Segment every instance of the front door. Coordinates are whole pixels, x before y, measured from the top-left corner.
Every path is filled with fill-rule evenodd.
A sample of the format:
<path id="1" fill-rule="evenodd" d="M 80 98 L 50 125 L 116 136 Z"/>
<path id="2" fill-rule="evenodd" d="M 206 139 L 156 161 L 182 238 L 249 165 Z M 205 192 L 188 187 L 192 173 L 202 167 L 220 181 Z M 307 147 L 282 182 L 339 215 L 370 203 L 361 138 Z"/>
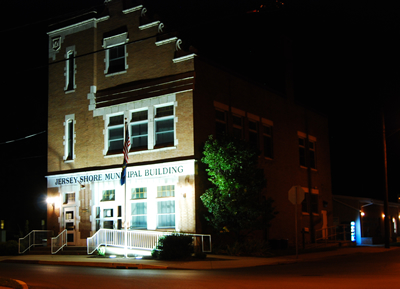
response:
<path id="1" fill-rule="evenodd" d="M 64 210 L 64 219 L 65 225 L 64 223 L 64 228 L 67 229 L 67 244 L 70 245 L 75 245 L 76 237 L 75 219 L 76 217 L 76 207 L 65 207 Z"/>

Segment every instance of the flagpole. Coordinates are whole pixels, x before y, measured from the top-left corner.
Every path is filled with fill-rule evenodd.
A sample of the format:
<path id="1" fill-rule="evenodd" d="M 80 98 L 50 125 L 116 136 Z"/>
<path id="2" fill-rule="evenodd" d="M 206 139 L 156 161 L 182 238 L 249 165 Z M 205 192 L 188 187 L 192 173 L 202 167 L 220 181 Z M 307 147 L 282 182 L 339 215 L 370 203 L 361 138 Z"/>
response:
<path id="1" fill-rule="evenodd" d="M 126 196 L 126 181 L 125 179 L 124 190 L 124 200 L 125 216 L 125 258 L 127 258 L 127 245 L 128 229 L 127 231 L 128 224 L 127 213 L 128 215 Z"/>
<path id="2" fill-rule="evenodd" d="M 124 146 L 123 150 L 124 156 L 123 168 L 121 174 L 121 185 L 124 185 L 124 209 L 125 213 L 124 220 L 125 218 L 124 225 L 125 233 L 124 244 L 125 258 L 127 258 L 127 251 L 128 227 L 128 213 L 126 197 L 127 197 L 126 190 L 126 180 L 127 166 L 129 158 L 130 139 L 128 125 L 127 118 L 125 118 L 125 137 Z"/>

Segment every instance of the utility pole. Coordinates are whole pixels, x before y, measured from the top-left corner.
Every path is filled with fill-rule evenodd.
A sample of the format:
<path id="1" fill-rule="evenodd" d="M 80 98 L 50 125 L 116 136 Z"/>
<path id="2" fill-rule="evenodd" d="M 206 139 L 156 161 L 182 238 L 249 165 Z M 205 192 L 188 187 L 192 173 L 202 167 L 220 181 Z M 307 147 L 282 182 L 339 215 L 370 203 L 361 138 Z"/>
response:
<path id="1" fill-rule="evenodd" d="M 383 141 L 384 163 L 384 171 L 385 185 L 384 206 L 384 230 L 385 248 L 390 248 L 390 218 L 388 208 L 388 187 L 387 166 L 387 160 L 386 139 L 386 132 L 384 114 L 384 110 L 382 107 L 381 117 L 382 115 L 382 135 Z"/>

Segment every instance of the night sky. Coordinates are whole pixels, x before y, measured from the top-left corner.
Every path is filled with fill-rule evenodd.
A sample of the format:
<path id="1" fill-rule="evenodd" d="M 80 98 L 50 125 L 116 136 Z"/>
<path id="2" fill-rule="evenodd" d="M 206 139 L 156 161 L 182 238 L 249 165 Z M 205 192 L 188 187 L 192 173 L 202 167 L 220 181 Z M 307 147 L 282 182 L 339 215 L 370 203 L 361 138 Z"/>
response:
<path id="1" fill-rule="evenodd" d="M 384 188 L 381 109 L 385 107 L 388 136 L 388 157 L 390 200 L 397 199 L 398 154 L 396 150 L 400 142 L 398 111 L 398 55 L 399 21 L 396 17 L 400 11 L 378 1 L 357 4 L 349 1 L 285 1 L 281 2 L 269 1 L 196 0 L 192 1 L 174 0 L 151 1 L 143 1 L 150 14 L 156 14 L 165 25 L 166 29 L 179 31 L 185 47 L 194 46 L 198 51 L 198 55 L 219 63 L 278 92 L 284 92 L 285 58 L 283 51 L 283 38 L 292 43 L 294 93 L 296 101 L 329 117 L 333 190 L 333 194 L 372 197 L 383 200 Z M 44 195 L 46 191 L 47 109 L 47 41 L 46 28 L 48 24 L 57 20 L 59 16 L 101 4 L 102 0 L 79 1 L 75 0 L 47 0 L 29 1 L 25 0 L 2 3 L 3 15 L 14 15 L 1 18 L 3 68 L 6 75 L 3 79 L 2 131 L 0 136 L 1 190 L 0 219 L 5 219 L 15 227 L 23 228 L 25 220 L 30 219 L 30 229 L 40 229 L 40 220 L 45 218 Z M 38 134 L 30 138 L 10 143 L 4 142 Z"/>

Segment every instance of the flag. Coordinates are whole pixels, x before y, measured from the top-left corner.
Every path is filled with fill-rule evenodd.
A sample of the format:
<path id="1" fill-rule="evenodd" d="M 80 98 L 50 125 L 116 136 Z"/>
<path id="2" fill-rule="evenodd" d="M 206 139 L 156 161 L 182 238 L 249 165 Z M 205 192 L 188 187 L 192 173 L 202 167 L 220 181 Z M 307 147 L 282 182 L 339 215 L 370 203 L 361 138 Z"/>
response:
<path id="1" fill-rule="evenodd" d="M 126 181 L 126 170 L 129 159 L 128 152 L 129 154 L 130 144 L 130 140 L 128 127 L 128 123 L 126 121 L 125 124 L 125 140 L 123 149 L 124 159 L 122 168 L 121 177 L 120 181 L 121 185 L 124 185 Z"/>

